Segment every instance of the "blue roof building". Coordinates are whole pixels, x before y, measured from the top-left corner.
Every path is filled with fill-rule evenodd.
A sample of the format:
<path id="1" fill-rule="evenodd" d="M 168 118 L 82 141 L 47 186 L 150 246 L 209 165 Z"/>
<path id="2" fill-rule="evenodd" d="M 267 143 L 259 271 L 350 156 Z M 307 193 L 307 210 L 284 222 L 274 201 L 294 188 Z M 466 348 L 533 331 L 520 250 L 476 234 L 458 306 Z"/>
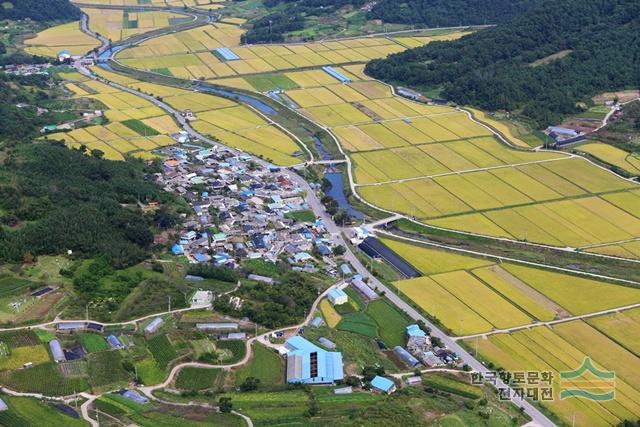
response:
<path id="1" fill-rule="evenodd" d="M 106 339 L 110 346 L 114 349 L 118 349 L 123 347 L 123 346 L 121 342 L 116 336 L 112 335 L 108 335 L 106 338 Z"/>
<path id="2" fill-rule="evenodd" d="M 329 66 L 325 66 L 321 68 L 325 72 L 341 82 L 342 83 L 347 83 L 351 82 L 351 79 L 350 79 L 343 74 L 339 72 L 333 68 Z"/>
<path id="3" fill-rule="evenodd" d="M 406 327 L 407 335 L 410 337 L 425 337 L 426 333 L 422 330 L 420 328 L 417 324 L 411 324 Z"/>
<path id="4" fill-rule="evenodd" d="M 400 357 L 405 363 L 411 367 L 415 367 L 420 364 L 419 360 L 412 355 L 403 348 L 401 346 L 398 346 L 394 347 L 394 353 Z"/>
<path id="5" fill-rule="evenodd" d="M 175 255 L 180 255 L 184 254 L 184 248 L 179 244 L 174 244 L 171 249 L 171 252 Z"/>
<path id="6" fill-rule="evenodd" d="M 287 355 L 287 383 L 324 384 L 331 383 L 344 378 L 342 355 L 340 352 L 329 352 L 317 346 L 300 336 L 294 336 L 286 341 L 285 345 L 289 351 Z"/>
<path id="7" fill-rule="evenodd" d="M 342 264 L 340 267 L 341 272 L 345 275 L 351 275 L 352 273 L 352 272 L 348 264 L 344 263 L 346 264 Z"/>
<path id="8" fill-rule="evenodd" d="M 335 288 L 335 289 L 330 290 L 327 296 L 330 302 L 334 305 L 340 305 L 348 302 L 348 296 L 343 290 L 339 288 Z"/>
<path id="9" fill-rule="evenodd" d="M 52 356 L 55 362 L 62 362 L 66 361 L 66 357 L 62 348 L 59 341 L 56 339 L 54 339 L 49 342 L 49 344 Z"/>
<path id="10" fill-rule="evenodd" d="M 136 391 L 134 390 L 125 390 L 120 393 L 122 396 L 137 403 L 141 404 L 145 404 L 149 402 L 149 400 L 147 397 L 143 396 Z"/>
<path id="11" fill-rule="evenodd" d="M 145 334 L 146 333 L 153 333 L 159 329 L 160 327 L 164 322 L 164 321 L 161 317 L 157 317 L 149 323 L 144 329 Z"/>
<path id="12" fill-rule="evenodd" d="M 394 392 L 396 388 L 394 382 L 384 377 L 376 376 L 371 382 L 371 386 L 376 390 L 389 394 Z"/>

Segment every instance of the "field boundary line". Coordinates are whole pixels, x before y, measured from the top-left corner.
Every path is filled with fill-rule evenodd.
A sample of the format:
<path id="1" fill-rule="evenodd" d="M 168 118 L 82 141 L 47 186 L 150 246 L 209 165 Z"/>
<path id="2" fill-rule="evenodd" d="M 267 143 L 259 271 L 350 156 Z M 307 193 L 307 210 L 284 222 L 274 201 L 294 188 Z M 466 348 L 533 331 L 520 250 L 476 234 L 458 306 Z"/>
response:
<path id="1" fill-rule="evenodd" d="M 558 324 L 605 315 L 634 309 L 640 307 L 640 303 L 636 303 L 630 305 L 603 310 L 595 312 L 572 316 L 565 318 L 548 321 L 531 323 L 526 325 L 516 326 L 508 328 L 492 330 L 487 332 L 464 336 L 452 337 L 451 338 L 457 341 L 462 340 L 483 337 L 499 334 L 506 334 L 517 331 L 530 329 L 543 326 L 552 326 Z"/>
<path id="2" fill-rule="evenodd" d="M 494 166 L 480 168 L 446 172 L 439 174 L 430 175 L 415 177 L 393 180 L 377 182 L 378 183 L 362 184 L 355 183 L 356 187 L 366 187 L 408 182 L 425 179 L 430 179 L 447 176 L 460 175 L 477 172 L 488 171 L 499 169 L 503 169 L 511 167 L 516 167 L 557 161 L 568 160 L 574 157 L 574 155 L 568 155 L 568 156 L 556 158 L 541 160 L 519 163 Z M 382 152 L 386 150 L 378 150 Z"/>
<path id="3" fill-rule="evenodd" d="M 635 285 L 640 289 L 640 283 L 632 280 L 619 278 L 576 270 L 529 261 L 498 255 L 491 254 L 462 248 L 453 247 L 446 245 L 398 235 L 381 229 L 376 229 L 375 234 L 382 234 L 394 238 L 424 245 L 436 247 L 441 249 L 473 255 L 477 257 L 490 258 L 496 259 L 502 261 L 523 264 L 545 269 L 560 271 L 576 275 L 588 276 L 588 277 Z"/>

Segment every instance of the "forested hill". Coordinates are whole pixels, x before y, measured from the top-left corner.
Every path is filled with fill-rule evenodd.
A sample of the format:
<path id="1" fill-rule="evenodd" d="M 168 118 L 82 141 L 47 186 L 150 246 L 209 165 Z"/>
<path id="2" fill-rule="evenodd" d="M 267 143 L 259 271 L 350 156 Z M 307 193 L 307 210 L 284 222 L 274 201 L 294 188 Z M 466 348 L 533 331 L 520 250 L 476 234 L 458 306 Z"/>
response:
<path id="1" fill-rule="evenodd" d="M 502 23 L 531 9 L 541 4 L 543 0 L 380 0 L 372 9 L 368 17 L 374 19 L 380 19 L 386 22 L 404 24 L 416 24 L 431 27 L 443 27 L 465 25 L 481 25 Z"/>
<path id="2" fill-rule="evenodd" d="M 3 0 L 0 4 L 0 19 L 30 19 L 40 22 L 60 20 L 70 20 L 79 19 L 80 15 L 80 10 L 69 2 L 69 0 Z"/>
<path id="3" fill-rule="evenodd" d="M 104 256 L 115 266 L 132 265 L 146 258 L 153 241 L 152 224 L 157 218 L 145 217 L 137 207 L 138 202 L 157 201 L 171 204 L 173 196 L 152 183 L 144 181 L 143 165 L 139 162 L 112 162 L 89 156 L 77 150 L 69 150 L 61 143 L 20 144 L 2 155 L 6 157 L 0 164 L 0 262 L 18 262 L 40 255 L 65 253 L 71 249 L 75 255 L 86 257 Z"/>
<path id="4" fill-rule="evenodd" d="M 503 109 L 520 112 L 536 121 L 541 126 L 558 122 L 562 116 L 580 111 L 579 102 L 588 100 L 594 94 L 609 90 L 640 86 L 640 2 L 636 0 L 546 0 L 542 5 L 504 24 L 483 30 L 453 42 L 439 42 L 370 62 L 365 71 L 374 77 L 398 84 L 422 88 L 443 88 L 443 96 L 461 104 L 470 104 L 489 110 Z"/>

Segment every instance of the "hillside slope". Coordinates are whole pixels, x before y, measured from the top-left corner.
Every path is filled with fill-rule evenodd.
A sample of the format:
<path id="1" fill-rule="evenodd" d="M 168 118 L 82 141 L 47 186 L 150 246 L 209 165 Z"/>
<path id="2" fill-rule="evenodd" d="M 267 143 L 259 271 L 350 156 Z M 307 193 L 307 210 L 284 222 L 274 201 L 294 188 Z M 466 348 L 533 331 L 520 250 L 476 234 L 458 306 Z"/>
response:
<path id="1" fill-rule="evenodd" d="M 367 65 L 366 72 L 374 77 L 395 83 L 421 88 L 443 88 L 443 96 L 461 104 L 472 104 L 487 110 L 503 109 L 520 112 L 542 126 L 559 121 L 562 116 L 581 111 L 577 103 L 599 92 L 640 86 L 640 3 L 636 0 L 547 0 L 540 6 L 504 24 L 480 31 L 457 41 L 435 43 L 371 62 Z"/>

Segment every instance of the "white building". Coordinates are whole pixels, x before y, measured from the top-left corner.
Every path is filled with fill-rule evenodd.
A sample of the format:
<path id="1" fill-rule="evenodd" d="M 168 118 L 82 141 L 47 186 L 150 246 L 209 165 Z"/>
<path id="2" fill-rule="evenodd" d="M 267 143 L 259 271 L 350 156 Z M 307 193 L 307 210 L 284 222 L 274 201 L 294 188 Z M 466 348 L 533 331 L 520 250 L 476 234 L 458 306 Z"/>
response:
<path id="1" fill-rule="evenodd" d="M 193 295 L 191 301 L 191 307 L 203 307 L 207 306 L 212 303 L 213 295 L 211 291 L 197 290 Z"/>

